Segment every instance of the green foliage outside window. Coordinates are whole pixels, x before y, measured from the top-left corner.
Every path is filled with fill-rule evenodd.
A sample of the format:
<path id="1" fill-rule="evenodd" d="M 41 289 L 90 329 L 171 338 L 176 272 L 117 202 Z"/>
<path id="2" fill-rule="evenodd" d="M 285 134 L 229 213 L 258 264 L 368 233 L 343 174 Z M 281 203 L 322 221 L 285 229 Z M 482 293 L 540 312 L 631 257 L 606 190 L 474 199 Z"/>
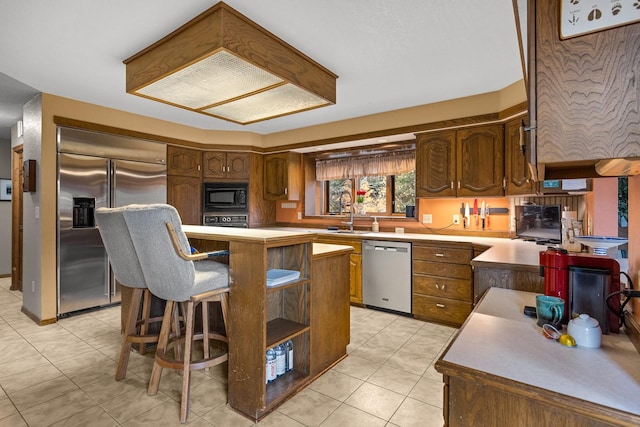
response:
<path id="1" fill-rule="evenodd" d="M 365 191 L 363 203 L 365 207 L 365 212 L 371 215 L 389 215 L 393 213 L 404 214 L 406 205 L 415 205 L 415 171 L 393 176 L 376 176 L 360 177 L 356 179 L 340 179 L 328 181 L 327 190 L 327 209 L 329 214 L 336 214 L 348 212 L 352 203 L 356 203 L 356 192 L 360 190 Z"/>
<path id="2" fill-rule="evenodd" d="M 407 173 L 394 176 L 394 196 L 393 213 L 405 213 L 406 206 L 415 206 L 415 170 Z"/>

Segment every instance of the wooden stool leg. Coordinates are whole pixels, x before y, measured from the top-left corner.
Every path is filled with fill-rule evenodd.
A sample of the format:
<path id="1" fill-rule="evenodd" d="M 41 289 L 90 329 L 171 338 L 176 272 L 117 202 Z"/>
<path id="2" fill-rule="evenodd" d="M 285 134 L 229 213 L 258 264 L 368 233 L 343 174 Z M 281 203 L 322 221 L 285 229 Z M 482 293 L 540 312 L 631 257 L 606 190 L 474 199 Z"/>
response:
<path id="1" fill-rule="evenodd" d="M 175 308 L 175 301 L 167 301 L 164 314 L 160 333 L 156 353 L 164 354 L 168 345 L 169 337 L 171 329 L 173 312 Z M 158 356 L 156 356 L 149 382 L 148 391 L 148 395 L 157 395 L 158 389 L 163 367 L 157 362 Z"/>
<path id="2" fill-rule="evenodd" d="M 129 335 L 135 334 L 136 330 L 136 326 L 142 293 L 143 289 L 137 288 L 133 288 L 131 303 L 128 310 L 125 327 L 123 332 L 122 343 L 115 378 L 118 381 L 126 377 L 126 373 L 131 349 L 131 343 L 128 339 Z"/>
<path id="3" fill-rule="evenodd" d="M 225 333 L 226 334 L 228 339 L 227 327 L 228 323 L 227 319 L 228 319 L 229 306 L 228 297 L 228 293 L 223 293 L 220 297 L 221 310 L 222 312 L 224 327 Z"/>
<path id="4" fill-rule="evenodd" d="M 181 336 L 180 317 L 180 312 L 182 309 L 183 318 L 186 312 L 184 305 L 181 303 L 175 303 L 176 307 L 173 314 L 174 335 L 176 339 Z M 182 360 L 182 346 L 174 346 L 174 356 L 176 360 Z"/>
<path id="5" fill-rule="evenodd" d="M 204 359 L 209 359 L 210 354 L 209 341 L 209 323 L 208 302 L 203 300 L 201 304 L 202 308 L 202 322 L 203 344 L 203 355 Z M 209 372 L 209 367 L 205 368 L 205 372 Z"/>
<path id="6" fill-rule="evenodd" d="M 183 378 L 181 405 L 180 422 L 185 424 L 189 409 L 190 383 L 190 371 L 191 355 L 194 331 L 194 320 L 195 314 L 193 301 L 188 301 L 187 304 L 186 320 L 185 343 L 184 357 Z"/>
<path id="7" fill-rule="evenodd" d="M 140 326 L 140 335 L 146 335 L 148 328 L 148 320 L 150 317 L 150 306 L 151 294 L 148 289 L 144 289 L 143 293 L 142 312 L 141 318 L 142 322 Z M 139 354 L 144 355 L 145 351 L 146 343 L 142 342 L 139 345 L 138 350 Z"/>

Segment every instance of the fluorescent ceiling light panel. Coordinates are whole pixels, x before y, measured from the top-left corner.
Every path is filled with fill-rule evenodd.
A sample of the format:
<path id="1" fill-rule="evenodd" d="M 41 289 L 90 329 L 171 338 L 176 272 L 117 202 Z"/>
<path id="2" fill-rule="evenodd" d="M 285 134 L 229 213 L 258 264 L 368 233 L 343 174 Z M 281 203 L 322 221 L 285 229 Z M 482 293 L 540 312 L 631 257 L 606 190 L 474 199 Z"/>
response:
<path id="1" fill-rule="evenodd" d="M 337 76 L 225 4 L 220 2 L 167 36 L 125 61 L 127 92 L 133 94 L 205 114 L 244 124 L 334 104 Z"/>

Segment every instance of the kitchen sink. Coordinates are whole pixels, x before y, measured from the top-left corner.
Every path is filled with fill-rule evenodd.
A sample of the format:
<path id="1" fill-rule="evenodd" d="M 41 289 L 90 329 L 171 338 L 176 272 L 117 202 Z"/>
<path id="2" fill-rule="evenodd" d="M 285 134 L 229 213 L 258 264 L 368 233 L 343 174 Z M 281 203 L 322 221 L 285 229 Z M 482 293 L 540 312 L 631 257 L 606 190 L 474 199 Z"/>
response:
<path id="1" fill-rule="evenodd" d="M 362 234 L 369 233 L 369 231 L 361 230 L 352 230 L 354 231 L 348 230 L 338 230 L 337 233 L 342 234 Z"/>

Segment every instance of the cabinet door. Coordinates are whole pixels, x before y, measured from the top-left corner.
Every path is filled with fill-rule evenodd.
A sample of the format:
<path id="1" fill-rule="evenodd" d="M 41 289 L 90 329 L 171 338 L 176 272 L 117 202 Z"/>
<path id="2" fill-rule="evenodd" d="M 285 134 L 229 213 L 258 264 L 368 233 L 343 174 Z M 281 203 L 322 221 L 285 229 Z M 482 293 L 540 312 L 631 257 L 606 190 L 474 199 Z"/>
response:
<path id="1" fill-rule="evenodd" d="M 301 154 L 290 152 L 265 155 L 264 160 L 264 198 L 268 200 L 286 199 L 293 200 L 299 200 L 300 196 L 302 176 L 301 159 Z"/>
<path id="2" fill-rule="evenodd" d="M 350 268 L 350 303 L 362 304 L 362 258 L 361 254 L 350 254 L 350 258 L 349 262 Z"/>
<path id="3" fill-rule="evenodd" d="M 176 147 L 169 145 L 167 148 L 167 175 L 174 175 L 196 177 L 200 178 L 202 175 L 202 153 L 198 150 L 180 147 Z"/>
<path id="4" fill-rule="evenodd" d="M 416 197 L 438 197 L 455 196 L 454 182 L 456 181 L 455 141 L 456 131 L 444 131 L 419 135 L 416 145 Z"/>
<path id="5" fill-rule="evenodd" d="M 225 152 L 210 151 L 204 152 L 203 170 L 204 168 L 203 174 L 205 178 L 225 178 Z"/>
<path id="6" fill-rule="evenodd" d="M 458 182 L 457 196 L 503 196 L 504 160 L 504 131 L 502 125 L 488 125 L 459 130 L 456 135 L 457 159 L 457 171 Z"/>
<path id="7" fill-rule="evenodd" d="M 201 225 L 202 221 L 202 186 L 200 178 L 167 175 L 167 203 L 175 207 L 178 211 L 181 217 L 182 223 L 192 225 Z"/>
<path id="8" fill-rule="evenodd" d="M 640 25 L 635 23 L 563 40 L 558 35 L 558 23 L 560 19 L 560 0 L 535 1 L 535 74 L 534 78 L 535 92 L 532 98 L 537 106 L 537 115 L 531 123 L 536 125 L 537 149 L 537 162 L 544 163 L 573 162 L 621 157 L 637 157 L 640 153 L 638 138 L 640 126 L 640 91 L 638 83 L 640 79 Z M 634 8 L 640 7 L 637 1 L 632 3 Z M 623 2 L 610 2 L 614 6 Z"/>
<path id="9" fill-rule="evenodd" d="M 203 170 L 204 169 L 204 178 L 229 179 L 249 179 L 250 167 L 250 157 L 249 153 L 241 153 L 213 151 L 204 152 Z"/>
<path id="10" fill-rule="evenodd" d="M 249 179 L 250 171 L 250 157 L 249 153 L 238 153 L 230 152 L 226 154 L 226 177 L 236 179 Z"/>
<path id="11" fill-rule="evenodd" d="M 535 182 L 531 177 L 531 172 L 526 157 L 522 150 L 520 138 L 521 118 L 508 122 L 505 126 L 505 171 L 506 183 L 505 194 L 510 195 L 535 194 Z"/>

